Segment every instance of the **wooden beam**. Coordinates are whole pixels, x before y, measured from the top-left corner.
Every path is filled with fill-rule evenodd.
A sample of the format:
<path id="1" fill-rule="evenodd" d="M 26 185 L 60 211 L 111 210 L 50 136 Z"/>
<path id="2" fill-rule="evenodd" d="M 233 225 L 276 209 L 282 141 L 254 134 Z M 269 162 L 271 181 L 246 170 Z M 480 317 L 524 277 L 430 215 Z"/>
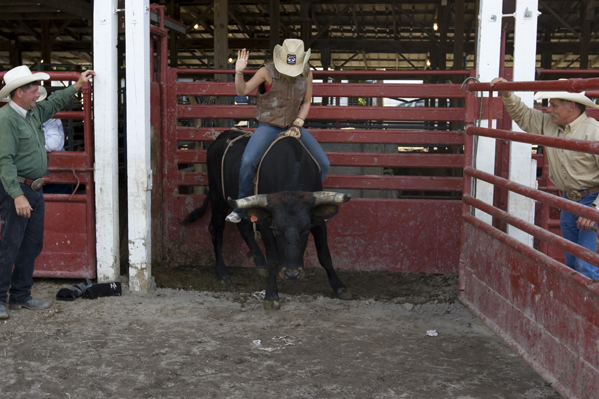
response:
<path id="1" fill-rule="evenodd" d="M 270 30 L 270 50 L 274 49 L 275 46 L 281 42 L 280 37 L 280 30 L 281 26 L 280 19 L 280 0 L 270 0 L 269 14 Z"/>
<path id="2" fill-rule="evenodd" d="M 329 29 L 330 26 L 338 22 L 342 15 L 343 15 L 355 4 L 357 0 L 353 0 L 343 8 L 342 11 L 337 14 L 336 17 L 329 21 L 309 42 L 306 47 L 312 47 L 312 44 Z"/>
<path id="3" fill-rule="evenodd" d="M 558 14 L 546 4 L 544 0 L 539 0 L 539 5 L 540 5 L 545 9 L 551 13 L 558 21 L 575 35 L 578 39 L 582 41 L 582 36 L 573 28 Z"/>
<path id="4" fill-rule="evenodd" d="M 69 19 L 69 20 L 64 21 L 62 25 L 55 31 L 51 38 L 52 41 L 56 40 L 57 37 L 65 31 L 74 20 L 73 19 Z"/>
<path id="5" fill-rule="evenodd" d="M 93 17 L 93 5 L 89 3 L 82 1 L 48 0 L 20 0 L 24 3 L 37 7 L 37 4 L 43 4 L 43 5 L 54 9 L 63 15 L 60 19 L 70 18 L 72 16 L 82 19 L 91 20 Z"/>
<path id="6" fill-rule="evenodd" d="M 248 38 L 254 38 L 254 34 L 247 26 L 244 22 L 242 17 L 233 9 L 229 9 L 229 14 L 231 17 L 236 23 L 242 32 L 246 34 Z"/>
<path id="7" fill-rule="evenodd" d="M 44 63 L 52 63 L 52 59 L 51 54 L 52 50 L 51 48 L 52 46 L 50 32 L 50 21 L 42 21 L 41 39 L 42 45 L 42 52 L 41 56 Z"/>
<path id="8" fill-rule="evenodd" d="M 455 0 L 454 5 L 454 36 L 453 40 L 454 44 L 453 59 L 453 69 L 458 70 L 464 69 L 464 65 L 463 61 L 464 57 L 464 31 L 465 27 L 464 22 L 465 0 Z"/>

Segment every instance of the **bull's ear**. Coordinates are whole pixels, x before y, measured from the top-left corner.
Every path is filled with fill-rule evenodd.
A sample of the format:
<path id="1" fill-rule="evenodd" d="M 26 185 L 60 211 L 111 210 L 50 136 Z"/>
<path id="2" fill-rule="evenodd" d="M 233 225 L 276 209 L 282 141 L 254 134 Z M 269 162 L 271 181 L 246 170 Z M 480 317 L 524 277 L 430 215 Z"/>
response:
<path id="1" fill-rule="evenodd" d="M 322 204 L 324 205 L 319 205 L 314 208 L 312 212 L 312 216 L 319 219 L 327 220 L 331 218 L 337 214 L 339 209 L 338 205 L 334 204 Z"/>
<path id="2" fill-rule="evenodd" d="M 246 209 L 242 209 L 242 211 L 247 219 L 252 222 L 261 222 L 265 219 L 270 217 L 272 215 L 266 209 L 262 208 L 248 208 Z"/>

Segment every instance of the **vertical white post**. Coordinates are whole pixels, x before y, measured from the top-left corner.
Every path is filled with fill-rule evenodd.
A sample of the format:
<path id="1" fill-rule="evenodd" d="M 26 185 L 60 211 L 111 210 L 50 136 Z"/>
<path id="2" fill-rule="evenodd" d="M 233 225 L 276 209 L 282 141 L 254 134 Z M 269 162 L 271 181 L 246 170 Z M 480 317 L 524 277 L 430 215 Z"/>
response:
<path id="1" fill-rule="evenodd" d="M 118 62 L 117 53 L 118 31 L 118 18 L 115 11 L 118 0 L 105 0 L 94 2 L 94 38 L 93 42 L 94 56 L 93 62 L 96 75 L 94 79 L 94 110 L 95 186 L 96 236 L 97 277 L 99 282 L 112 281 L 116 280 L 120 273 L 119 242 L 118 163 L 118 146 L 117 79 Z"/>
<path id="2" fill-rule="evenodd" d="M 516 0 L 515 23 L 514 66 L 513 81 L 535 81 L 537 24 L 538 12 L 538 0 Z M 536 188 L 536 161 L 532 160 L 532 145 L 527 143 L 511 142 L 510 146 L 509 179 L 515 182 Z M 508 198 L 508 212 L 513 215 L 530 223 L 534 223 L 534 200 L 509 191 Z M 508 234 L 523 243 L 532 246 L 534 241 L 532 236 L 508 224 Z M 517 95 L 521 97 L 524 103 L 533 108 L 533 92 L 518 92 Z M 514 123 L 513 130 L 521 131 Z"/>
<path id="3" fill-rule="evenodd" d="M 502 15 L 502 1 L 494 0 L 480 0 L 479 21 L 477 48 L 477 58 L 476 62 L 477 78 L 482 82 L 488 82 L 499 75 L 499 70 Z M 488 173 L 494 174 L 495 162 L 495 139 L 483 137 L 478 137 L 474 158 L 475 168 Z M 476 179 L 474 186 L 476 191 L 475 197 L 489 204 L 493 205 L 493 185 Z M 475 216 L 491 225 L 492 217 L 488 214 L 476 209 Z M 488 127 L 487 121 L 481 121 L 481 127 Z"/>
<path id="4" fill-rule="evenodd" d="M 126 67 L 127 137 L 128 224 L 129 260 L 129 284 L 132 291 L 146 292 L 152 287 L 151 274 L 151 195 L 152 181 L 150 161 L 150 61 L 149 0 L 125 0 Z"/>

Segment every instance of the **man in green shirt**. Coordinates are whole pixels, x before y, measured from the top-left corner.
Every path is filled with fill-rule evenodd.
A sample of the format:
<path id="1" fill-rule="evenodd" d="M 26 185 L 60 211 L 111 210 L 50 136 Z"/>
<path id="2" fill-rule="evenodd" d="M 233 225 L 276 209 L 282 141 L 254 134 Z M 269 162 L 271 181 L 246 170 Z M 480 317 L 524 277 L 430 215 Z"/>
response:
<path id="1" fill-rule="evenodd" d="M 43 183 L 42 177 L 47 170 L 47 157 L 45 147 L 45 140 L 42 124 L 63 108 L 67 103 L 95 73 L 90 70 L 83 72 L 75 84 L 65 89 L 56 92 L 39 105 L 40 93 L 38 81 L 50 79 L 47 73 L 33 73 L 25 66 L 19 66 L 8 71 L 4 77 L 5 86 L 0 90 L 0 100 L 10 95 L 10 102 L 0 109 L 0 319 L 9 318 L 4 304 L 8 301 L 9 309 L 45 309 L 51 305 L 47 302 L 34 300 L 31 296 L 35 258 L 42 252 L 43 242 L 45 206 L 42 187 Z"/>

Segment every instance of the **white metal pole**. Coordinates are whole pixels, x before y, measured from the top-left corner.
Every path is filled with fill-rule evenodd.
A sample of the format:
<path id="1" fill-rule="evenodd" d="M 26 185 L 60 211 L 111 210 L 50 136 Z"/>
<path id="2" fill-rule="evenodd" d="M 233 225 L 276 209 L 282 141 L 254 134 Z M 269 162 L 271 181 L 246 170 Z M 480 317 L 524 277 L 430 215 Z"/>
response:
<path id="1" fill-rule="evenodd" d="M 127 144 L 128 216 L 129 266 L 129 284 L 132 291 L 146 292 L 152 287 L 151 272 L 151 198 L 152 178 L 150 160 L 150 63 L 149 0 L 125 0 L 126 60 Z"/>
<path id="2" fill-rule="evenodd" d="M 536 56 L 537 23 L 538 15 L 538 0 L 516 0 L 515 23 L 514 64 L 513 81 L 535 81 Z M 513 142 L 510 145 L 509 180 L 536 188 L 536 161 L 532 159 L 532 144 Z M 508 195 L 508 213 L 534 224 L 534 200 L 510 191 Z M 532 247 L 534 237 L 508 224 L 507 234 Z M 516 94 L 521 97 L 524 103 L 530 107 L 534 105 L 533 92 L 517 92 Z M 514 123 L 511 129 L 521 131 Z"/>
<path id="3" fill-rule="evenodd" d="M 482 82 L 489 82 L 499 74 L 502 14 L 502 1 L 494 0 L 480 0 L 476 66 L 477 78 Z M 478 137 L 477 144 L 474 148 L 476 152 L 474 158 L 475 168 L 488 173 L 494 174 L 495 162 L 495 139 L 484 137 Z M 493 185 L 476 179 L 474 186 L 476 191 L 475 197 L 489 204 L 493 205 Z M 488 214 L 476 209 L 475 216 L 483 221 L 492 224 L 492 217 Z M 481 121 L 481 127 L 488 127 L 487 121 Z"/>
<path id="4" fill-rule="evenodd" d="M 118 163 L 118 140 L 117 81 L 118 57 L 117 53 L 118 31 L 118 18 L 116 12 L 118 0 L 94 1 L 93 48 L 94 57 L 93 62 L 96 75 L 94 79 L 94 131 L 95 163 L 94 173 L 95 187 L 96 244 L 97 276 L 99 282 L 114 281 L 120 276 L 119 240 Z"/>

